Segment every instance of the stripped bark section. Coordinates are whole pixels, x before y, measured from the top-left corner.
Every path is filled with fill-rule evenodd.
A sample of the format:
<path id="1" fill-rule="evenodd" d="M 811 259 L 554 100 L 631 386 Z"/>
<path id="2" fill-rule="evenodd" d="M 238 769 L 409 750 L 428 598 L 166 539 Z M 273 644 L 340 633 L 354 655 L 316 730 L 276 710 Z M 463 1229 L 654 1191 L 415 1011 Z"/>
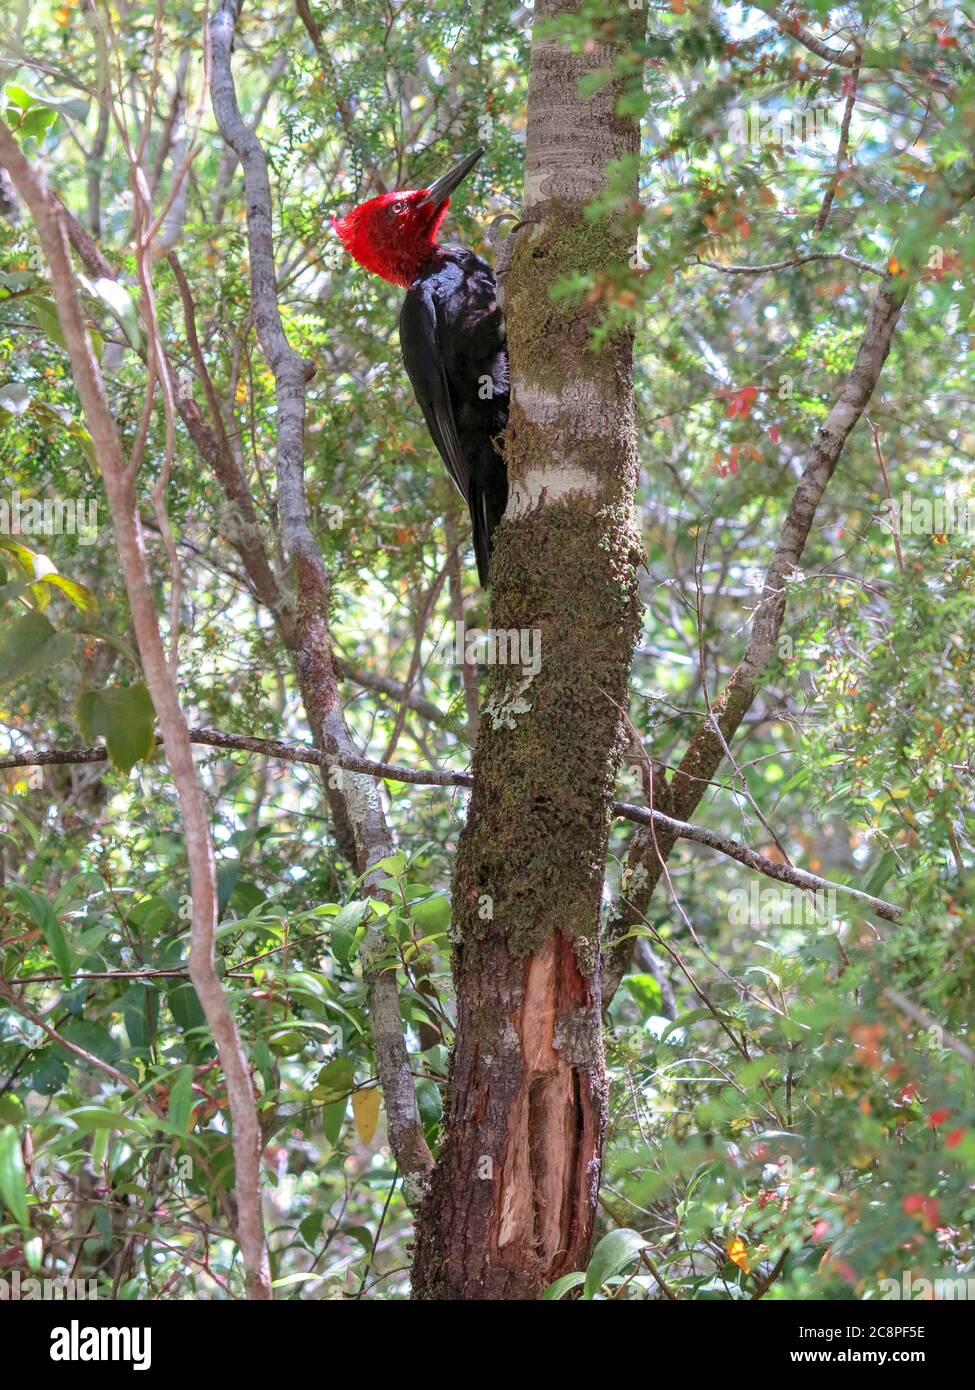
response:
<path id="1" fill-rule="evenodd" d="M 602 1129 L 602 1096 L 587 1083 L 587 1066 L 594 1054 L 588 1023 L 593 1017 L 592 987 L 580 971 L 570 942 L 560 933 L 553 933 L 525 965 L 524 1000 L 511 1021 L 519 1039 L 524 1068 L 518 1094 L 512 1109 L 498 1201 L 499 1222 L 495 1240 L 501 1264 L 510 1258 L 515 1268 L 537 1262 L 540 1276 L 556 1277 L 585 1255 L 591 1235 L 591 1206 L 588 1187 Z"/>

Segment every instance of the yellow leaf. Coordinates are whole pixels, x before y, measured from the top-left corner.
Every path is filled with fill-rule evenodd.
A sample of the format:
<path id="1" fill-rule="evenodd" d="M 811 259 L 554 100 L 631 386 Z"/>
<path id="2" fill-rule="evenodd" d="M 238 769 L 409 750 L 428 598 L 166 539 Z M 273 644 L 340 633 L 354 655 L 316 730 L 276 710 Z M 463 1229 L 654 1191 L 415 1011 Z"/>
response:
<path id="1" fill-rule="evenodd" d="M 370 1144 L 376 1132 L 381 1104 L 381 1091 L 377 1086 L 367 1089 L 355 1091 L 351 1098 L 355 1127 L 360 1140 L 366 1145 Z"/>
<path id="2" fill-rule="evenodd" d="M 734 1236 L 726 1242 L 726 1252 L 731 1260 L 746 1273 L 750 1273 L 750 1267 L 747 1258 L 747 1246 L 740 1236 Z"/>

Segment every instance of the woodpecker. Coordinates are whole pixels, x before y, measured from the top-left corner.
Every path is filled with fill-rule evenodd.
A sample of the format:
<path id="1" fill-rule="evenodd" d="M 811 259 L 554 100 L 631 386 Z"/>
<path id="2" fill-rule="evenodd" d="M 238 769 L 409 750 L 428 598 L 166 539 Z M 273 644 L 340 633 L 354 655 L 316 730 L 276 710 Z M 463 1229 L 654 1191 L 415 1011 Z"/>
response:
<path id="1" fill-rule="evenodd" d="M 507 475 L 500 443 L 508 415 L 509 379 L 504 320 L 498 301 L 495 275 L 487 262 L 465 247 L 437 242 L 438 235 L 453 193 L 484 153 L 480 147 L 425 189 L 388 192 L 360 204 L 333 225 L 345 249 L 363 268 L 407 290 L 398 322 L 403 361 L 432 440 L 470 511 L 477 568 L 481 587 L 487 586 L 493 534 L 507 504 Z"/>

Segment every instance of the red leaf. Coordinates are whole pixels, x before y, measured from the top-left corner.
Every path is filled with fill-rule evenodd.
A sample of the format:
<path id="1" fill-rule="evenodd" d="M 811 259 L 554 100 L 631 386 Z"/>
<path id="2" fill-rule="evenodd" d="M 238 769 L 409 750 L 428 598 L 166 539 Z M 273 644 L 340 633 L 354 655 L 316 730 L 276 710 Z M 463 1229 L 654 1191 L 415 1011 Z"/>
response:
<path id="1" fill-rule="evenodd" d="M 757 388 L 753 386 L 748 386 L 735 390 L 718 393 L 722 396 L 726 397 L 728 402 L 726 410 L 727 419 L 738 416 L 745 418 L 749 415 L 757 395 Z"/>

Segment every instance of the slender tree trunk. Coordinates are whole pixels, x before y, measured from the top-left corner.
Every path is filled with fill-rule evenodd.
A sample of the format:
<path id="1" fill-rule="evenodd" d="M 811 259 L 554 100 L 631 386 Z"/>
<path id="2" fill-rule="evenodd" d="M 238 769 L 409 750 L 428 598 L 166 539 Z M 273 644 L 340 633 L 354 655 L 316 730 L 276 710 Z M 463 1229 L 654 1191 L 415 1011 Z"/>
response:
<path id="1" fill-rule="evenodd" d="M 639 619 L 635 571 L 641 555 L 631 516 L 636 476 L 630 337 L 621 333 L 594 352 L 589 345 L 599 303 L 553 300 L 549 291 L 571 272 L 599 274 L 627 259 L 631 237 L 625 222 L 587 219 L 586 206 L 604 189 L 609 162 L 638 153 L 638 124 L 616 114 L 617 88 L 604 86 L 592 100 L 578 95 L 579 78 L 613 64 L 614 49 L 598 46 L 576 54 L 543 32 L 547 20 L 578 8 L 572 0 L 536 0 L 528 106 L 525 226 L 517 232 L 506 297 L 513 391 L 506 447 L 511 493 L 492 565 L 493 626 L 532 634 L 541 658 L 534 675 L 519 663 L 494 667 L 480 726 L 470 815 L 458 848 L 453 895 L 458 1022 L 447 1099 L 442 1152 L 420 1220 L 414 1272 L 415 1296 L 467 1300 L 535 1298 L 557 1275 L 585 1264 L 591 1241 L 605 1121 L 606 1087 L 600 1027 L 599 940 L 600 898 L 616 767 L 625 742 L 619 721 Z M 635 160 L 629 197 L 636 198 Z"/>

